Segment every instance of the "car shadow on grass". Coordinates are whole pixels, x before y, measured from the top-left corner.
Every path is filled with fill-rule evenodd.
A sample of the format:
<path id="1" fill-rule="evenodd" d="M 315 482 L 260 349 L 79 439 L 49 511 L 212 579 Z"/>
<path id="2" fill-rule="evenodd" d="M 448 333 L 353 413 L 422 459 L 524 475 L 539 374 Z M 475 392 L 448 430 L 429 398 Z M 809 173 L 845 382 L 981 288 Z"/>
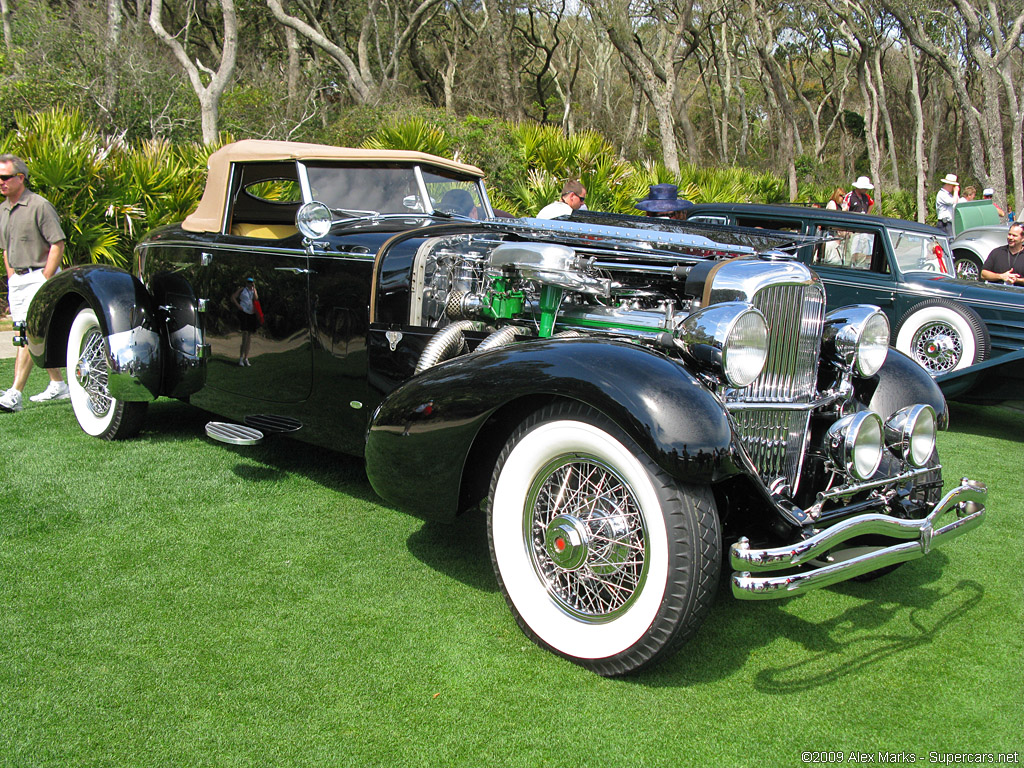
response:
<path id="1" fill-rule="evenodd" d="M 1020 440 L 1024 430 L 1024 411 L 1013 408 L 994 406 L 972 405 L 950 402 L 950 431 L 1013 441 Z"/>
<path id="2" fill-rule="evenodd" d="M 954 583 L 941 577 L 948 559 L 942 552 L 934 552 L 927 558 L 907 563 L 893 573 L 870 582 L 846 582 L 796 598 L 764 601 L 741 601 L 732 597 L 728 575 L 724 575 L 710 616 L 695 636 L 671 659 L 628 680 L 650 687 L 683 687 L 725 679 L 743 669 L 754 671 L 753 686 L 763 693 L 780 695 L 821 687 L 932 643 L 949 625 L 960 625 L 986 592 L 979 583 L 967 579 Z"/>
<path id="3" fill-rule="evenodd" d="M 486 516 L 480 509 L 464 513 L 454 524 L 426 522 L 407 538 L 407 546 L 410 553 L 428 567 L 476 590 L 488 593 L 498 592 L 498 586 L 489 559 Z"/>
<path id="4" fill-rule="evenodd" d="M 366 477 L 364 463 L 361 458 L 309 445 L 282 435 L 271 435 L 258 445 L 235 445 L 213 441 L 206 435 L 205 426 L 214 417 L 209 413 L 181 401 L 162 399 L 151 404 L 142 431 L 137 439 L 155 444 L 179 442 L 183 443 L 214 442 L 218 448 L 232 453 L 242 459 L 232 470 L 238 477 L 249 482 L 273 482 L 291 474 L 301 475 L 327 489 L 343 493 L 363 501 L 381 504 L 382 500 L 375 494 Z"/>
<path id="5" fill-rule="evenodd" d="M 755 686 L 763 692 L 784 695 L 831 684 L 844 677 L 881 663 L 891 657 L 914 652 L 918 648 L 931 645 L 949 625 L 960 624 L 984 595 L 984 588 L 975 581 L 963 580 L 955 584 L 911 591 L 907 600 L 886 599 L 873 601 L 849 608 L 833 618 L 814 624 L 798 619 L 788 634 L 793 640 L 810 635 L 824 641 L 824 647 L 806 646 L 808 654 L 794 662 L 764 669 L 757 674 Z"/>

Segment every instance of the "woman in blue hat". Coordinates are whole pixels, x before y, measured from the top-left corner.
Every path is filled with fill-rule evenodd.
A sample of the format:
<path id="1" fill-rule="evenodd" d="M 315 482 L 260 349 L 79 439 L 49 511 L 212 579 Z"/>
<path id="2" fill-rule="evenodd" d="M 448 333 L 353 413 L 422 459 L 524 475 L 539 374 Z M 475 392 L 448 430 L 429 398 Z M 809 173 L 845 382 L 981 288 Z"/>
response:
<path id="1" fill-rule="evenodd" d="M 660 184 L 650 185 L 648 196 L 637 202 L 635 207 L 646 212 L 646 216 L 682 220 L 686 220 L 689 210 L 695 205 L 688 200 L 679 198 L 677 184 Z"/>

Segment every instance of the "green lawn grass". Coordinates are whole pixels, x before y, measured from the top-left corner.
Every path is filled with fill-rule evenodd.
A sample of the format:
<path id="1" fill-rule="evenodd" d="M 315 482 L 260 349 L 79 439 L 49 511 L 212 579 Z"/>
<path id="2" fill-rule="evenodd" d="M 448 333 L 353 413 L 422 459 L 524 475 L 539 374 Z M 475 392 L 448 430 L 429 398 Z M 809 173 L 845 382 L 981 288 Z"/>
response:
<path id="1" fill-rule="evenodd" d="M 236 450 L 203 437 L 204 414 L 174 401 L 156 402 L 139 439 L 122 443 L 101 442 L 79 431 L 68 403 L 28 406 L 19 414 L 0 414 L 0 766 L 36 766 L 797 766 L 806 750 L 877 752 L 911 751 L 927 765 L 930 752 L 1024 752 L 1021 544 L 1024 522 L 1021 492 L 1023 414 L 1011 410 L 958 407 L 940 445 L 947 482 L 966 475 L 989 483 L 989 518 L 978 530 L 874 583 L 846 584 L 787 601 L 744 604 L 732 598 L 725 580 L 705 627 L 677 656 L 653 670 L 628 679 L 605 680 L 536 647 L 519 632 L 498 591 L 487 556 L 485 521 L 478 515 L 452 528 L 420 522 L 388 507 L 373 495 L 359 461 L 286 442 Z M 13 361 L 1 360 L 0 388 L 11 381 Z M 27 393 L 42 390 L 46 375 L 36 370 Z"/>

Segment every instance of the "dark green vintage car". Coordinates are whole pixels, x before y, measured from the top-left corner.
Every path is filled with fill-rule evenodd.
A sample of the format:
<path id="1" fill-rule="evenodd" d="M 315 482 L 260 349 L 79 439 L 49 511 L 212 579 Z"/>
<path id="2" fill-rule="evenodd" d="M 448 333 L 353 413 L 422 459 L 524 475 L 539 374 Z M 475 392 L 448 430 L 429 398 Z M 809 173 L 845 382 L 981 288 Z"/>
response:
<path id="1" fill-rule="evenodd" d="M 1021 381 L 1017 371 L 1024 343 L 1024 293 L 1017 288 L 956 278 L 949 242 L 942 230 L 911 221 L 797 206 L 713 203 L 695 206 L 688 221 L 773 231 L 790 234 L 798 259 L 813 268 L 826 286 L 828 309 L 859 303 L 878 305 L 889 317 L 893 345 L 919 362 L 937 379 L 948 396 L 981 401 L 1020 399 Z"/>

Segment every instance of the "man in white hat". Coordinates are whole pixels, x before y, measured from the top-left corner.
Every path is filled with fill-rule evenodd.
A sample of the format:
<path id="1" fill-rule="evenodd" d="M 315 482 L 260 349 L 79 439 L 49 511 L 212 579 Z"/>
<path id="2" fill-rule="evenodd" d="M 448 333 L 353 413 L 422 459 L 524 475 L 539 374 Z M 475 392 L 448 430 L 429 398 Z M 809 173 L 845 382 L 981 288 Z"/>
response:
<path id="1" fill-rule="evenodd" d="M 1000 217 L 1005 217 L 1005 211 L 994 202 L 994 188 L 985 188 L 983 191 L 983 199 L 989 201 L 997 211 Z"/>
<path id="2" fill-rule="evenodd" d="M 869 193 L 874 188 L 868 176 L 860 176 L 852 185 L 852 191 L 845 196 L 843 203 L 843 210 L 852 212 L 869 213 L 874 203 Z"/>
<path id="3" fill-rule="evenodd" d="M 959 185 L 957 176 L 953 174 L 948 174 L 940 182 L 942 186 L 936 196 L 936 209 L 939 227 L 945 231 L 948 236 L 953 236 L 953 223 L 955 207 L 959 201 Z"/>

